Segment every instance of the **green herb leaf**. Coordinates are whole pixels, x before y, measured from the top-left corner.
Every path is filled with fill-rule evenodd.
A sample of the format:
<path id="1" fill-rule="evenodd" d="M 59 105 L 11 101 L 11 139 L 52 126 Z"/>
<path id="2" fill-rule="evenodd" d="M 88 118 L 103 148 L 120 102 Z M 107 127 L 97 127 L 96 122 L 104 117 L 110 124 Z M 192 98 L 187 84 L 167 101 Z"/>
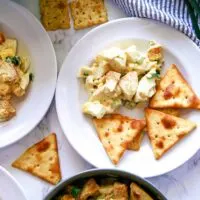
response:
<path id="1" fill-rule="evenodd" d="M 85 76 L 88 76 L 89 74 L 85 72 L 84 73 L 83 75 Z"/>
<path id="2" fill-rule="evenodd" d="M 21 60 L 19 56 L 15 56 L 11 57 L 13 56 L 8 56 L 5 61 L 9 63 L 11 63 L 17 66 L 21 64 Z"/>
<path id="3" fill-rule="evenodd" d="M 82 189 L 76 188 L 78 187 L 73 186 L 71 190 L 71 193 L 74 198 L 77 198 L 81 190 Z"/>
<path id="4" fill-rule="evenodd" d="M 33 81 L 34 77 L 33 73 L 30 73 L 29 76 L 29 80 L 32 81 Z"/>
<path id="5" fill-rule="evenodd" d="M 146 77 L 149 79 L 158 78 L 159 80 L 160 76 L 160 72 L 156 71 L 156 73 L 151 74 L 151 77 Z"/>

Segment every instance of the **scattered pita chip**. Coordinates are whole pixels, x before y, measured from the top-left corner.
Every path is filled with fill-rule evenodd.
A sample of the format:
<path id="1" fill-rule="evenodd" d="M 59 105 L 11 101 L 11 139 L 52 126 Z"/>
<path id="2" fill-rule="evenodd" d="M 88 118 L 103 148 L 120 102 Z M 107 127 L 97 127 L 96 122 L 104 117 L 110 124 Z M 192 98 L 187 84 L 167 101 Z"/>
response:
<path id="1" fill-rule="evenodd" d="M 60 167 L 58 154 L 57 143 L 56 135 L 54 133 L 49 135 L 41 141 L 35 144 L 31 147 L 26 150 L 17 160 L 12 163 L 13 168 L 14 167 L 30 173 L 48 182 L 53 184 L 57 184 L 61 179 L 61 176 Z"/>
<path id="2" fill-rule="evenodd" d="M 92 26 L 104 23 L 108 21 L 108 18 L 106 9 L 104 4 L 104 0 L 73 0 L 70 4 L 71 11 L 74 22 L 74 27 L 76 30 L 81 29 L 87 28 Z"/>
<path id="3" fill-rule="evenodd" d="M 147 131 L 151 142 L 155 158 L 158 159 L 166 152 L 185 136 L 189 134 L 196 126 L 196 124 L 188 120 L 187 120 L 167 114 L 163 113 L 159 111 L 150 109 L 146 109 L 145 111 L 147 127 Z"/>
<path id="4" fill-rule="evenodd" d="M 138 127 L 138 133 L 130 144 L 129 144 L 127 149 L 130 150 L 139 151 L 141 144 L 142 141 L 144 137 L 144 131 L 146 124 L 145 120 L 135 120 L 133 123 L 135 127 Z M 112 116 L 113 118 L 117 119 L 121 119 L 124 120 L 122 119 L 134 120 L 126 116 L 118 115 L 120 114 L 116 114 Z"/>
<path id="5" fill-rule="evenodd" d="M 153 108 L 193 108 L 200 109 L 200 101 L 199 99 L 194 92 L 175 65 L 172 65 L 167 71 L 165 75 L 158 86 L 157 92 L 156 93 L 152 98 L 150 102 L 150 107 Z"/>
<path id="6" fill-rule="evenodd" d="M 70 20 L 68 8 L 67 0 L 40 0 L 40 6 L 41 20 L 43 25 L 47 31 L 55 30 L 60 29 L 69 29 L 70 27 Z"/>
<path id="7" fill-rule="evenodd" d="M 128 146 L 143 128 L 144 126 L 142 120 L 139 120 L 131 119 L 127 117 L 116 114 L 114 114 L 105 117 L 101 119 L 93 119 L 93 124 L 94 122 L 99 137 L 108 155 L 111 160 L 115 165 L 117 164 L 124 153 Z"/>
<path id="8" fill-rule="evenodd" d="M 139 199 L 144 200 L 153 200 L 153 198 L 146 192 L 140 187 L 135 183 L 131 183 L 130 188 L 130 200 L 141 200 Z"/>

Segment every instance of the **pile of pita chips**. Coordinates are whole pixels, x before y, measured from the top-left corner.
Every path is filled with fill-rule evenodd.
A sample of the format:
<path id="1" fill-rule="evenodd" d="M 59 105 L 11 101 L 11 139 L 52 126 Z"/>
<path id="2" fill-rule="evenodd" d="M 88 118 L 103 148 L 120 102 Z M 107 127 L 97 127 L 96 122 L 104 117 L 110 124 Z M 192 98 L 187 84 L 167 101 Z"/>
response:
<path id="1" fill-rule="evenodd" d="M 172 65 L 167 71 L 165 75 L 160 82 L 157 89 L 156 93 L 153 97 L 150 102 L 149 107 L 154 108 L 189 108 L 200 109 L 200 101 L 199 99 L 190 86 L 184 78 L 176 66 L 177 65 Z"/>
<path id="2" fill-rule="evenodd" d="M 57 141 L 56 136 L 54 133 L 49 135 L 41 141 L 35 144 L 29 148 L 16 160 L 12 163 L 12 166 L 19 169 L 27 172 L 44 180 L 52 184 L 57 184 L 61 179 L 61 173 L 60 168 L 58 151 L 57 146 Z"/>
<path id="3" fill-rule="evenodd" d="M 105 117 L 101 119 L 94 119 L 93 122 L 95 125 L 99 138 L 101 141 L 110 159 L 115 165 L 117 164 L 124 153 L 129 147 L 133 141 L 136 136 L 141 133 L 145 126 L 145 124 L 144 120 L 139 120 L 131 119 L 127 117 L 118 114 L 114 114 Z"/>
<path id="4" fill-rule="evenodd" d="M 70 3 L 70 7 L 72 15 L 74 22 L 74 27 L 76 30 L 81 29 L 87 28 L 92 26 L 104 23 L 108 21 L 108 18 L 106 9 L 104 4 L 104 0 L 74 0 Z"/>
<path id="5" fill-rule="evenodd" d="M 171 148 L 185 136 L 189 134 L 196 126 L 196 124 L 188 120 L 173 116 L 156 110 L 150 109 L 147 108 L 145 112 L 146 117 L 147 129 L 148 135 L 153 149 L 154 155 L 156 159 L 160 159 L 162 155 L 166 152 Z"/>
<path id="6" fill-rule="evenodd" d="M 179 118 L 180 113 L 178 109 L 185 109 L 189 108 L 198 109 L 200 108 L 200 101 L 195 93 L 176 66 L 173 63 L 159 83 L 157 90 L 155 94 L 150 101 L 149 106 L 154 109 L 158 109 L 159 110 L 146 109 L 145 115 L 146 113 L 147 130 L 152 146 L 155 158 L 160 159 L 163 155 L 186 135 L 188 135 L 196 126 L 196 124 L 190 121 L 185 119 Z"/>

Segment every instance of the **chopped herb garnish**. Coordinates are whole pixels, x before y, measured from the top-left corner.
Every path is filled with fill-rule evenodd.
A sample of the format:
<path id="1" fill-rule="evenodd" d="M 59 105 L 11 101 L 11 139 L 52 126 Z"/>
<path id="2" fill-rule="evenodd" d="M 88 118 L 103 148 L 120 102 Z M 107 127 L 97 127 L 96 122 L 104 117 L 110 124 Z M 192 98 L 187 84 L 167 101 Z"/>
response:
<path id="1" fill-rule="evenodd" d="M 32 81 L 33 81 L 34 77 L 33 73 L 30 73 L 29 76 L 29 80 Z"/>
<path id="2" fill-rule="evenodd" d="M 15 56 L 11 57 L 13 56 L 9 56 L 5 58 L 7 59 L 5 61 L 9 63 L 11 63 L 17 66 L 21 64 L 21 60 L 19 56 Z"/>
<path id="3" fill-rule="evenodd" d="M 82 189 L 76 188 L 78 187 L 73 186 L 71 190 L 71 193 L 74 198 L 77 198 L 81 190 Z"/>
<path id="4" fill-rule="evenodd" d="M 88 76 L 89 74 L 85 72 L 84 71 L 84 76 Z"/>
<path id="5" fill-rule="evenodd" d="M 146 78 L 149 78 L 147 79 L 158 78 L 159 80 L 160 76 L 160 72 L 158 71 L 157 71 L 155 73 L 151 74 L 151 76 Z"/>

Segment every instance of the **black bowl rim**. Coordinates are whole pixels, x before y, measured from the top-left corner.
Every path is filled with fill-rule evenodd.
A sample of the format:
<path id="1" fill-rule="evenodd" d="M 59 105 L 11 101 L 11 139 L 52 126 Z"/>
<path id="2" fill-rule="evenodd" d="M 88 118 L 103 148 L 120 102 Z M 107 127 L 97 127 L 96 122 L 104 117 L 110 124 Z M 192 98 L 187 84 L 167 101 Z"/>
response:
<path id="1" fill-rule="evenodd" d="M 124 179 L 127 179 L 134 182 L 139 184 L 150 192 L 152 195 L 157 196 L 157 199 L 162 200 L 167 200 L 167 198 L 151 183 L 145 179 L 138 176 L 129 172 L 123 171 L 124 170 L 112 169 L 91 169 L 79 173 L 66 179 L 61 182 L 47 194 L 44 200 L 51 200 L 58 192 L 64 188 L 64 186 L 80 179 L 88 178 L 94 176 L 104 175 L 118 176 Z"/>

